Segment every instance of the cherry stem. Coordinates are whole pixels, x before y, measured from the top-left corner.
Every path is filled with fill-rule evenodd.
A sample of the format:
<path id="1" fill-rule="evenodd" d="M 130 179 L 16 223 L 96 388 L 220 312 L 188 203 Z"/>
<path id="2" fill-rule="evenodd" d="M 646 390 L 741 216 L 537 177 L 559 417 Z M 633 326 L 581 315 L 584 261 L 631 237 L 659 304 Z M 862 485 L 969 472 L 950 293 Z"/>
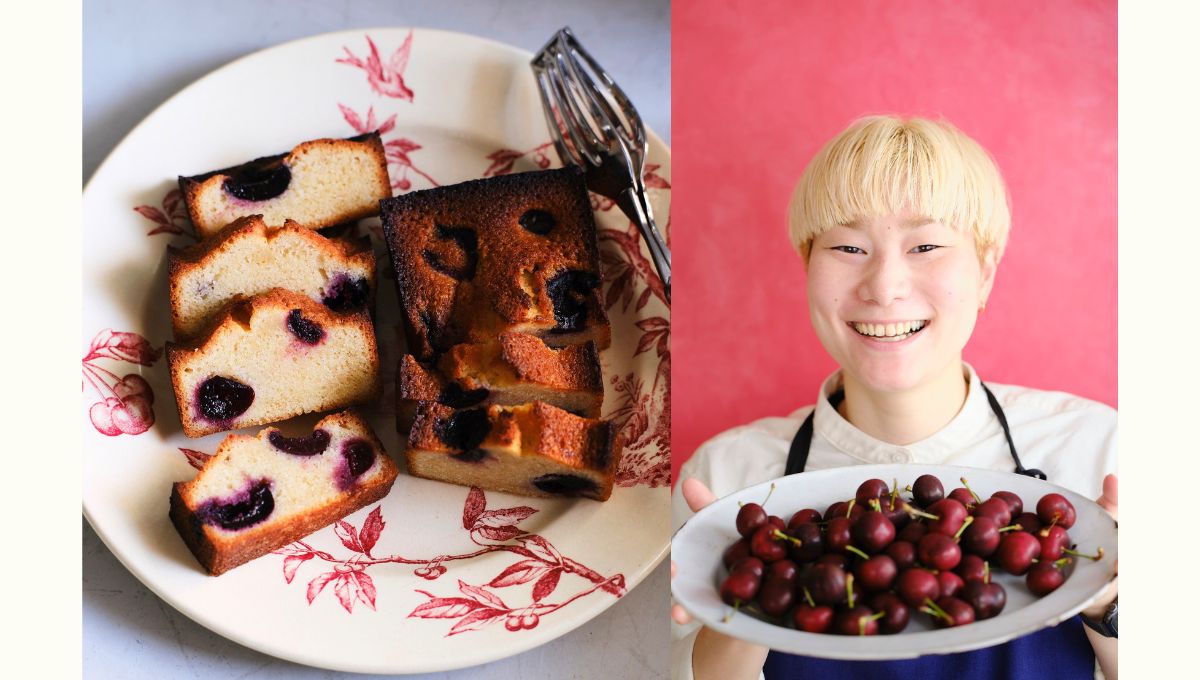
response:
<path id="1" fill-rule="evenodd" d="M 900 490 L 898 484 L 898 479 L 894 477 L 893 480 L 892 491 L 890 495 L 891 497 L 891 504 L 890 509 L 895 509 L 895 502 L 899 494 Z"/>
<path id="2" fill-rule="evenodd" d="M 776 487 L 775 483 L 772 483 L 766 498 L 762 501 L 761 505 L 765 506 L 766 503 L 769 499 L 773 493 Z"/>
<path id="3" fill-rule="evenodd" d="M 851 552 L 865 560 L 870 559 L 870 556 L 860 549 L 852 545 L 848 545 L 844 547 L 847 551 Z"/>
<path id="4" fill-rule="evenodd" d="M 985 560 L 984 575 L 984 584 L 990 584 L 990 564 Z"/>
<path id="5" fill-rule="evenodd" d="M 922 517 L 927 519 L 940 520 L 940 516 L 925 512 L 916 508 L 909 504 L 905 504 L 905 509 L 910 518 Z"/>
<path id="6" fill-rule="evenodd" d="M 848 504 L 846 512 L 846 518 L 850 518 L 851 512 L 856 502 L 856 499 L 851 499 Z"/>
<path id="7" fill-rule="evenodd" d="M 809 606 L 815 608 L 815 604 L 807 587 L 803 587 L 803 595 Z"/>
<path id="8" fill-rule="evenodd" d="M 881 618 L 887 613 L 882 611 L 870 616 L 863 616 L 859 618 L 859 636 L 865 636 L 865 627 L 867 623 Z"/>
<path id="9" fill-rule="evenodd" d="M 982 502 L 980 497 L 971 489 L 965 477 L 960 477 L 960 480 L 968 491 L 972 497 L 975 501 L 976 505 Z"/>
<path id="10" fill-rule="evenodd" d="M 848 597 L 848 607 L 852 609 L 854 606 L 854 595 L 852 587 L 853 586 L 854 578 L 853 573 L 847 575 L 846 582 L 846 586 Z"/>
<path id="11" fill-rule="evenodd" d="M 878 512 L 882 512 L 882 506 L 878 498 L 870 499 L 869 504 L 872 509 Z"/>
<path id="12" fill-rule="evenodd" d="M 927 597 L 925 600 L 927 606 L 919 610 L 921 611 L 944 619 L 949 623 L 953 624 L 953 618 L 935 603 L 932 599 Z"/>
<path id="13" fill-rule="evenodd" d="M 955 533 L 954 538 L 956 542 L 958 542 L 963 532 L 972 524 L 974 520 L 974 516 L 968 516 L 959 530 Z"/>
<path id="14" fill-rule="evenodd" d="M 1023 527 L 1019 524 L 1014 524 L 1008 526 L 1002 527 L 997 531 L 1000 533 L 1009 532 L 1007 531 L 1021 530 Z"/>
<path id="15" fill-rule="evenodd" d="M 777 540 L 784 540 L 790 542 L 800 548 L 803 544 L 798 538 L 787 535 L 777 528 L 773 530 L 772 536 Z"/>
<path id="16" fill-rule="evenodd" d="M 1096 555 L 1090 555 L 1078 552 L 1072 549 L 1064 548 L 1062 552 L 1072 555 L 1089 559 L 1093 561 L 1098 561 L 1103 558 L 1104 552 L 1102 547 L 1098 547 Z"/>
<path id="17" fill-rule="evenodd" d="M 735 600 L 735 604 L 729 611 L 723 619 L 723 623 L 728 623 L 732 619 L 733 615 L 737 612 L 741 602 L 740 600 Z"/>

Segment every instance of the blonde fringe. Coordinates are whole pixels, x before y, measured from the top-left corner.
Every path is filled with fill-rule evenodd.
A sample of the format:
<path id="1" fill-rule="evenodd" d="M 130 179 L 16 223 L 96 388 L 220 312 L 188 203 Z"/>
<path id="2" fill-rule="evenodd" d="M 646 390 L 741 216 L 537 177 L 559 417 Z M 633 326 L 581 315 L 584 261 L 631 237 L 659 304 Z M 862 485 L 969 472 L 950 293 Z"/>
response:
<path id="1" fill-rule="evenodd" d="M 903 214 L 931 218 L 972 233 L 981 258 L 988 249 L 996 246 L 998 258 L 1004 251 L 1010 224 L 1009 202 L 1004 182 L 993 159 L 978 143 L 948 123 L 919 118 L 902 119 L 891 115 L 861 118 L 823 147 L 809 164 L 793 192 L 789 208 L 789 232 L 794 246 L 806 260 L 813 238 L 834 226 L 888 215 Z"/>

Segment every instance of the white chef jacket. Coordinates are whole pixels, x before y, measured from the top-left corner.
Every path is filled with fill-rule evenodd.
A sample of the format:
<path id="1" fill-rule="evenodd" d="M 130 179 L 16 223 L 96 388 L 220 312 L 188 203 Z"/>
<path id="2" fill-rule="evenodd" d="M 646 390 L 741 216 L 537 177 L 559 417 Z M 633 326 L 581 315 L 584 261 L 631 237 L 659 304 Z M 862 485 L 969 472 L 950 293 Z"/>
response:
<path id="1" fill-rule="evenodd" d="M 1103 477 L 1116 471 L 1116 411 L 1109 406 L 1066 393 L 989 383 L 1007 418 L 1016 449 L 1024 468 L 1043 470 L 1050 481 L 1092 499 L 1101 496 Z M 827 399 L 841 384 L 840 370 L 825 380 L 818 394 L 813 437 L 805 471 L 864 464 L 911 463 L 956 465 L 1012 471 L 1016 469 L 1000 424 L 992 410 L 975 370 L 964 362 L 964 370 L 969 381 L 967 397 L 961 410 L 947 425 L 924 440 L 903 446 L 886 443 L 868 435 L 846 421 Z M 692 514 L 681 494 L 682 481 L 693 477 L 705 483 L 718 498 L 747 487 L 783 476 L 792 440 L 814 406 L 806 406 L 785 417 L 767 417 L 722 433 L 703 444 L 682 467 L 673 495 L 673 526 L 677 530 Z M 673 623 L 672 666 L 675 680 L 692 680 L 691 656 L 699 624 L 683 626 Z"/>

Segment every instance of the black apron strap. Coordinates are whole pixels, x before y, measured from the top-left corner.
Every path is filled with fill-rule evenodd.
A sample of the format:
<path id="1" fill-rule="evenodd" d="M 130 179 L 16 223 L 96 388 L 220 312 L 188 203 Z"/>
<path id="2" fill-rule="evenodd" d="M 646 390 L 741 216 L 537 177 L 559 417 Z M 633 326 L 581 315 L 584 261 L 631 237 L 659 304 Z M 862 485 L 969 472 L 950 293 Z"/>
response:
<path id="1" fill-rule="evenodd" d="M 981 382 L 984 391 L 993 412 L 996 416 L 1002 428 L 1012 458 L 1015 464 L 1015 472 L 1024 475 L 1043 480 L 1047 480 L 1047 475 L 1039 469 L 1026 469 L 1021 463 L 1014 443 L 1006 416 L 997 399 L 988 387 Z"/>
<path id="2" fill-rule="evenodd" d="M 791 443 L 784 475 L 796 474 L 804 471 L 810 451 L 814 429 L 814 418 L 816 407 L 805 419 Z M 1040 469 L 1026 469 L 1019 459 L 1006 416 L 999 402 L 987 386 L 981 382 L 990 407 L 1001 425 L 1012 458 L 1016 466 L 1016 473 L 1044 480 L 1048 478 Z M 829 402 L 836 409 L 844 398 L 844 391 L 840 389 L 829 396 Z"/>
<path id="3" fill-rule="evenodd" d="M 808 415 L 793 439 L 790 447 L 789 454 L 785 469 L 785 475 L 797 474 L 804 471 L 811 446 L 814 429 L 814 417 L 816 406 Z M 838 407 L 844 398 L 844 391 L 840 388 L 828 397 L 830 403 L 834 408 Z"/>

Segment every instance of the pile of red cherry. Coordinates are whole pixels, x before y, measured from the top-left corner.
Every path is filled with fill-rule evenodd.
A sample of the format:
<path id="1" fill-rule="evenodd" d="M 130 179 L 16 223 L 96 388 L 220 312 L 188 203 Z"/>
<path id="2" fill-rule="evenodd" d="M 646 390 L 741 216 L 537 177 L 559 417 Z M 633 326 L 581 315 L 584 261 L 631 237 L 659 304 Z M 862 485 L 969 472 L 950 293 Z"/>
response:
<path id="1" fill-rule="evenodd" d="M 759 503 L 742 504 L 735 523 L 741 538 L 724 552 L 724 564 L 730 571 L 719 587 L 722 600 L 733 607 L 727 619 L 740 608 L 763 614 L 769 621 L 808 632 L 865 635 L 900 633 L 908 624 L 913 610 L 930 615 L 936 628 L 959 626 L 999 615 L 1008 600 L 1003 586 L 990 578 L 992 563 L 1012 575 L 1024 575 L 1029 590 L 1039 598 L 1057 589 L 1068 578 L 1073 556 L 1097 560 L 1104 555 L 1101 547 L 1094 556 L 1076 552 L 1067 532 L 1076 522 L 1076 510 L 1064 496 L 1052 492 L 1039 499 L 1035 512 L 1025 512 L 1021 498 L 1010 491 L 998 491 L 983 500 L 970 489 L 966 479 L 947 496 L 939 478 L 926 473 L 905 489 L 912 497 L 904 497 L 894 480 L 891 491 L 883 480 L 869 479 L 860 485 L 853 500 L 834 502 L 823 514 L 814 509 L 801 509 L 788 520 L 768 515 Z"/>

